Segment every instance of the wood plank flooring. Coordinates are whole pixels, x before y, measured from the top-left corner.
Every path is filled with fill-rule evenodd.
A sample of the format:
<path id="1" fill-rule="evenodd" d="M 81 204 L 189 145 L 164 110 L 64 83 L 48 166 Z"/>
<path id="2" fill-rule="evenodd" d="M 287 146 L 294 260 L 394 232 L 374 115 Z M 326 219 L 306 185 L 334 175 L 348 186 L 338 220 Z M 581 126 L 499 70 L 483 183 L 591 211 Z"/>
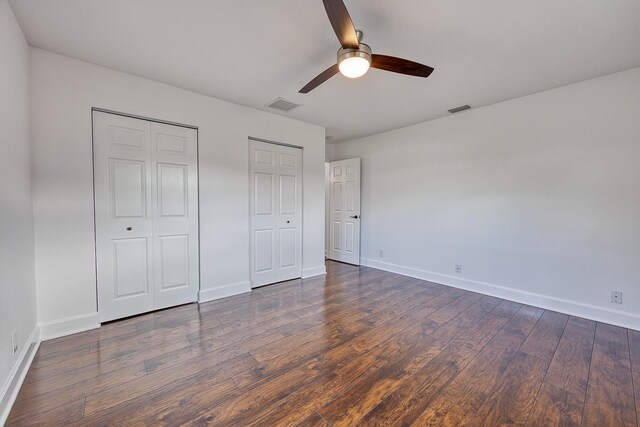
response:
<path id="1" fill-rule="evenodd" d="M 633 331 L 377 270 L 327 262 L 328 276 L 287 282 L 258 289 L 254 292 L 199 305 L 188 305 L 106 324 L 102 328 L 42 343 L 10 415 L 7 425 L 140 426 L 171 425 L 272 426 L 283 425 L 316 426 L 384 425 L 445 426 L 473 425 L 582 426 L 638 426 L 640 403 L 640 332 Z"/>

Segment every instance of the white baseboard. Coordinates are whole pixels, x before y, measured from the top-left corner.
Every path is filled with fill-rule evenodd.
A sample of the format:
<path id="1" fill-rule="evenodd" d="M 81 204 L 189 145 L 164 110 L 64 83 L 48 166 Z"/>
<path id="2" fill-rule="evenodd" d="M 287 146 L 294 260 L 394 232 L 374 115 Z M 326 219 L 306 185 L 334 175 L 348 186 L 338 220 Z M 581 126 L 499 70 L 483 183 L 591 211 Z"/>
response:
<path id="1" fill-rule="evenodd" d="M 314 267 L 306 268 L 302 269 L 302 278 L 308 278 L 322 275 L 326 274 L 326 267 L 323 263 L 322 265 Z"/>
<path id="2" fill-rule="evenodd" d="M 44 341 L 60 337 L 93 329 L 100 327 L 100 321 L 98 312 L 95 312 L 51 321 L 41 322 L 39 323 L 40 331 L 40 338 Z"/>
<path id="3" fill-rule="evenodd" d="M 640 330 L 640 316 L 636 314 L 549 296 L 515 289 L 484 282 L 466 279 L 375 260 L 362 258 L 360 264 L 370 267 L 403 275 L 496 297 L 555 311 L 636 330 Z"/>
<path id="4" fill-rule="evenodd" d="M 4 425 L 7 419 L 23 382 L 40 345 L 40 328 L 36 325 L 21 352 L 5 383 L 0 391 L 0 426 Z"/>
<path id="5" fill-rule="evenodd" d="M 251 285 L 249 281 L 243 281 L 214 288 L 210 289 L 204 289 L 199 291 L 199 298 L 197 302 L 202 303 L 215 300 L 240 294 L 245 293 L 251 292 Z"/>

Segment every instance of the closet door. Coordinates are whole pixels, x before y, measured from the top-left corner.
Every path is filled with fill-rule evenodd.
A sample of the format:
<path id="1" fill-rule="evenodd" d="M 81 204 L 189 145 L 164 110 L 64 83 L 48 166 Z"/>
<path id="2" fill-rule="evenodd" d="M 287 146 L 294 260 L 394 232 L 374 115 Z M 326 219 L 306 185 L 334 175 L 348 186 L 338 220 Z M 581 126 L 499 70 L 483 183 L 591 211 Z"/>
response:
<path id="1" fill-rule="evenodd" d="M 94 111 L 93 119 L 94 171 L 98 305 L 101 321 L 108 321 L 196 300 L 199 286 L 198 269 L 197 163 L 197 138 L 195 130 L 175 126 L 163 125 L 137 119 Z"/>
<path id="2" fill-rule="evenodd" d="M 149 122 L 96 112 L 94 116 L 94 169 L 98 298 L 101 322 L 154 310 L 153 283 L 152 204 L 151 200 L 152 182 L 150 151 L 151 142 Z"/>
<path id="3" fill-rule="evenodd" d="M 250 256 L 252 288 L 268 284 L 301 277 L 302 239 L 302 149 L 250 140 L 250 215 L 251 221 Z"/>
<path id="4" fill-rule="evenodd" d="M 199 287 L 198 242 L 197 132 L 193 129 L 151 122 L 151 144 L 152 180 L 154 187 L 152 192 L 153 218 L 152 236 L 154 259 L 154 308 L 158 309 L 185 303 L 196 301 Z"/>

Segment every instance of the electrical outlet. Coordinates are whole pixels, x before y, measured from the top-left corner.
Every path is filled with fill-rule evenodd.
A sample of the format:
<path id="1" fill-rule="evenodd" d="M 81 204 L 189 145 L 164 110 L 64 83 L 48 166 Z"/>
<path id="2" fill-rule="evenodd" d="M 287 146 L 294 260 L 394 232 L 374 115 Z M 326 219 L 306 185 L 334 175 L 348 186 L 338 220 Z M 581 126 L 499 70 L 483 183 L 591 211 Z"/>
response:
<path id="1" fill-rule="evenodd" d="M 455 267 L 455 272 L 459 274 L 463 273 L 462 272 L 462 265 L 458 264 L 456 264 Z"/>
<path id="2" fill-rule="evenodd" d="M 18 348 L 18 343 L 17 332 L 13 331 L 11 335 L 11 343 L 12 353 L 14 354 L 17 352 Z"/>
<path id="3" fill-rule="evenodd" d="M 384 250 L 380 249 L 379 252 L 379 257 L 382 258 L 384 257 Z"/>
<path id="4" fill-rule="evenodd" d="M 611 303 L 622 304 L 622 291 L 611 291 Z"/>

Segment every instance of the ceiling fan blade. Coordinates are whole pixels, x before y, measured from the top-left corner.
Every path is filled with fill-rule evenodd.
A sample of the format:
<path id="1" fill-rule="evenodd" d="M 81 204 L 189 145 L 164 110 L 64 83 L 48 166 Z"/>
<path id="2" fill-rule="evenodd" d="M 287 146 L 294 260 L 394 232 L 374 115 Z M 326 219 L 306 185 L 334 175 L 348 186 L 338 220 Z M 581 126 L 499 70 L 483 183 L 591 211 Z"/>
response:
<path id="1" fill-rule="evenodd" d="M 333 28 L 343 48 L 358 48 L 359 43 L 357 37 L 356 30 L 346 7 L 342 0 L 323 0 L 326 12 Z"/>
<path id="2" fill-rule="evenodd" d="M 373 54 L 372 56 L 371 67 L 392 72 L 420 77 L 428 77 L 434 70 L 433 68 L 428 66 L 411 61 L 390 56 Z"/>
<path id="3" fill-rule="evenodd" d="M 317 76 L 301 89 L 298 93 L 307 93 L 314 89 L 320 85 L 339 72 L 338 64 L 335 64 L 324 71 Z"/>

